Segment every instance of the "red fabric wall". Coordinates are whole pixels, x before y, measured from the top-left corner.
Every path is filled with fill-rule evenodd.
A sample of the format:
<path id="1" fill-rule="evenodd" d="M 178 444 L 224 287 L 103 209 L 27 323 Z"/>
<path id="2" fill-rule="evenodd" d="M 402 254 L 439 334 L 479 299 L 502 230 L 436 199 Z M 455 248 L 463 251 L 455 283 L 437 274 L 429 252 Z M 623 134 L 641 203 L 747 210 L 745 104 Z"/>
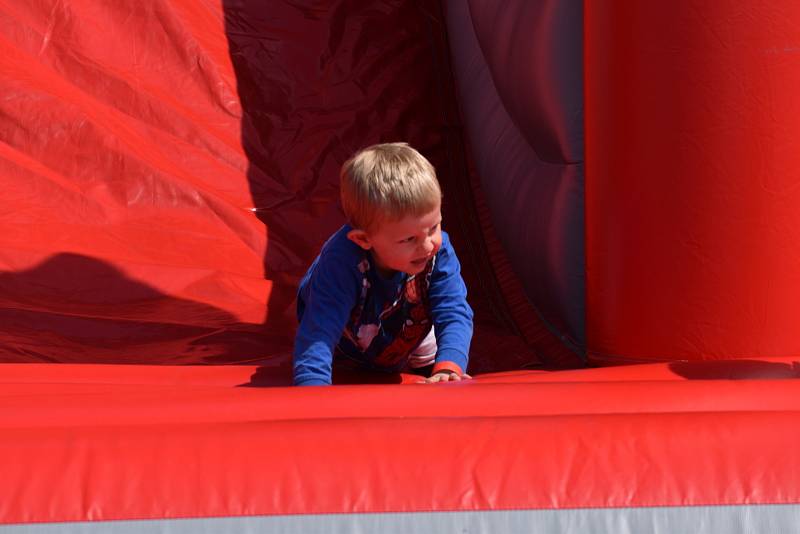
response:
<path id="1" fill-rule="evenodd" d="M 358 148 L 380 141 L 406 140 L 426 154 L 436 166 L 445 189 L 445 224 L 460 251 L 473 302 L 487 326 L 476 335 L 477 347 L 484 346 L 483 369 L 503 367 L 503 358 L 491 358 L 498 343 L 525 363 L 536 359 L 505 325 L 502 299 L 497 298 L 482 242 L 461 228 L 476 224 L 449 67 L 442 15 L 437 1 L 336 2 L 311 8 L 286 2 L 157 0 L 129 3 L 76 0 L 68 3 L 44 1 L 3 3 L 0 7 L 0 178 L 0 361 L 143 363 L 263 363 L 287 369 L 294 328 L 294 292 L 299 279 L 326 237 L 344 221 L 338 205 L 338 168 Z"/>
<path id="2" fill-rule="evenodd" d="M 589 355 L 598 362 L 668 359 L 714 359 L 756 356 L 791 356 L 800 353 L 800 332 L 796 326 L 796 308 L 800 295 L 800 106 L 796 93 L 800 80 L 800 5 L 792 1 L 760 2 L 681 0 L 667 3 L 630 1 L 585 4 L 587 332 Z"/>

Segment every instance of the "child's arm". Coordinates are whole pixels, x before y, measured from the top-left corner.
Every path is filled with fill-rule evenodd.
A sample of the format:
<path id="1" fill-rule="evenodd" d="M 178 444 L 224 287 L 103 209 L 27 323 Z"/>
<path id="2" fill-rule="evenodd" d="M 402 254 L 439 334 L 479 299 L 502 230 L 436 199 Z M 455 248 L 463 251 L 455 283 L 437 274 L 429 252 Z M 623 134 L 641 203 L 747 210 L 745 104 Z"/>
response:
<path id="1" fill-rule="evenodd" d="M 331 385 L 333 350 L 342 335 L 350 314 L 354 306 L 361 281 L 359 274 L 348 259 L 329 254 L 321 256 L 301 294 L 303 305 L 300 322 L 295 339 L 293 368 L 295 385 Z"/>
<path id="2" fill-rule="evenodd" d="M 467 291 L 460 273 L 460 264 L 447 234 L 443 232 L 442 245 L 438 253 L 432 275 L 429 296 L 436 337 L 437 353 L 432 375 L 429 381 L 445 381 L 469 377 L 466 372 L 473 327 L 473 312 L 466 299 Z"/>

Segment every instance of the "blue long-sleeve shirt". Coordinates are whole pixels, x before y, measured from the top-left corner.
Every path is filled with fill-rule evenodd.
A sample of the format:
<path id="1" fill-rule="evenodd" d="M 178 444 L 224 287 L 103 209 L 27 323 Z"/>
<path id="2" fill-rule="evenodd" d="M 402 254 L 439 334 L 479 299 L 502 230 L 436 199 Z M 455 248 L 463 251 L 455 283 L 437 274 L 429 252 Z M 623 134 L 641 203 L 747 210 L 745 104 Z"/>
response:
<path id="1" fill-rule="evenodd" d="M 328 240 L 300 283 L 297 310 L 299 325 L 295 339 L 294 356 L 294 383 L 298 385 L 322 385 L 331 383 L 331 372 L 334 355 L 352 360 L 366 368 L 388 371 L 400 371 L 414 346 L 404 347 L 401 335 L 413 340 L 413 328 L 425 329 L 428 317 L 433 324 L 437 345 L 436 364 L 466 371 L 472 332 L 472 311 L 466 300 L 466 287 L 460 274 L 460 265 L 447 234 L 442 231 L 442 244 L 427 272 L 422 302 L 417 307 L 409 301 L 407 287 L 414 279 L 399 271 L 391 279 L 383 278 L 375 267 L 371 254 L 348 239 L 347 234 L 352 228 L 345 225 Z M 396 352 L 398 346 L 403 353 L 401 358 L 387 357 L 387 352 Z M 402 335 L 398 333 L 405 326 L 413 323 Z"/>

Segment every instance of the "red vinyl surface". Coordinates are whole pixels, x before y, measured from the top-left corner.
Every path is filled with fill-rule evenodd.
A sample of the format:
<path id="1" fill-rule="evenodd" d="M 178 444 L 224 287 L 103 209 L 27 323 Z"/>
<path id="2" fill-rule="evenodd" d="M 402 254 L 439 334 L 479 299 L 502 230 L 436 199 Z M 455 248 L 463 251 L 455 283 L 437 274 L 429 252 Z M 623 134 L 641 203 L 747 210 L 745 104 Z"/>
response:
<path id="1" fill-rule="evenodd" d="M 163 518 L 312 513 L 608 507 L 798 502 L 800 464 L 793 448 L 800 436 L 797 422 L 800 405 L 800 381 L 764 379 L 797 376 L 795 361 L 779 360 L 757 364 L 737 374 L 720 368 L 711 374 L 705 362 L 690 363 L 677 371 L 666 364 L 544 373 L 528 372 L 481 376 L 469 384 L 292 388 L 244 387 L 257 369 L 249 366 L 207 368 L 187 367 L 6 364 L 0 383 L 0 467 L 0 523 L 138 518 Z"/>
<path id="2" fill-rule="evenodd" d="M 800 294 L 800 170 L 800 105 L 796 89 L 800 84 L 800 55 L 796 44 L 800 39 L 800 3 L 787 1 L 761 2 L 681 0 L 667 3 L 630 0 L 608 3 L 585 2 L 587 351 L 596 362 L 796 356 L 800 353 L 800 332 L 795 321 Z"/>
<path id="3" fill-rule="evenodd" d="M 478 318 L 472 362 L 474 372 L 511 369 L 540 362 L 515 328 L 497 285 L 474 205 L 448 63 L 446 36 L 438 2 L 385 1 L 307 9 L 289 2 L 157 0 L 129 3 L 77 0 L 69 2 L 0 2 L 0 223 L 0 361 L 168 364 L 288 363 L 295 329 L 295 287 L 325 239 L 345 221 L 338 204 L 338 170 L 358 148 L 380 141 L 408 141 L 434 162 L 445 193 L 444 224 L 456 244 Z"/>

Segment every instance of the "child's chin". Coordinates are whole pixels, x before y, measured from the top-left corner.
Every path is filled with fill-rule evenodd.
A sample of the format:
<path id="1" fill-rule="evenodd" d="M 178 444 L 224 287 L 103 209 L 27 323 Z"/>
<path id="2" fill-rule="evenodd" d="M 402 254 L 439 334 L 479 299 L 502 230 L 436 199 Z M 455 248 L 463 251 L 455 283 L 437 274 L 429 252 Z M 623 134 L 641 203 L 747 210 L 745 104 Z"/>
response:
<path id="1" fill-rule="evenodd" d="M 424 263 L 420 265 L 413 264 L 409 265 L 408 270 L 406 270 L 406 274 L 413 275 L 421 273 L 424 269 L 426 264 Z"/>

